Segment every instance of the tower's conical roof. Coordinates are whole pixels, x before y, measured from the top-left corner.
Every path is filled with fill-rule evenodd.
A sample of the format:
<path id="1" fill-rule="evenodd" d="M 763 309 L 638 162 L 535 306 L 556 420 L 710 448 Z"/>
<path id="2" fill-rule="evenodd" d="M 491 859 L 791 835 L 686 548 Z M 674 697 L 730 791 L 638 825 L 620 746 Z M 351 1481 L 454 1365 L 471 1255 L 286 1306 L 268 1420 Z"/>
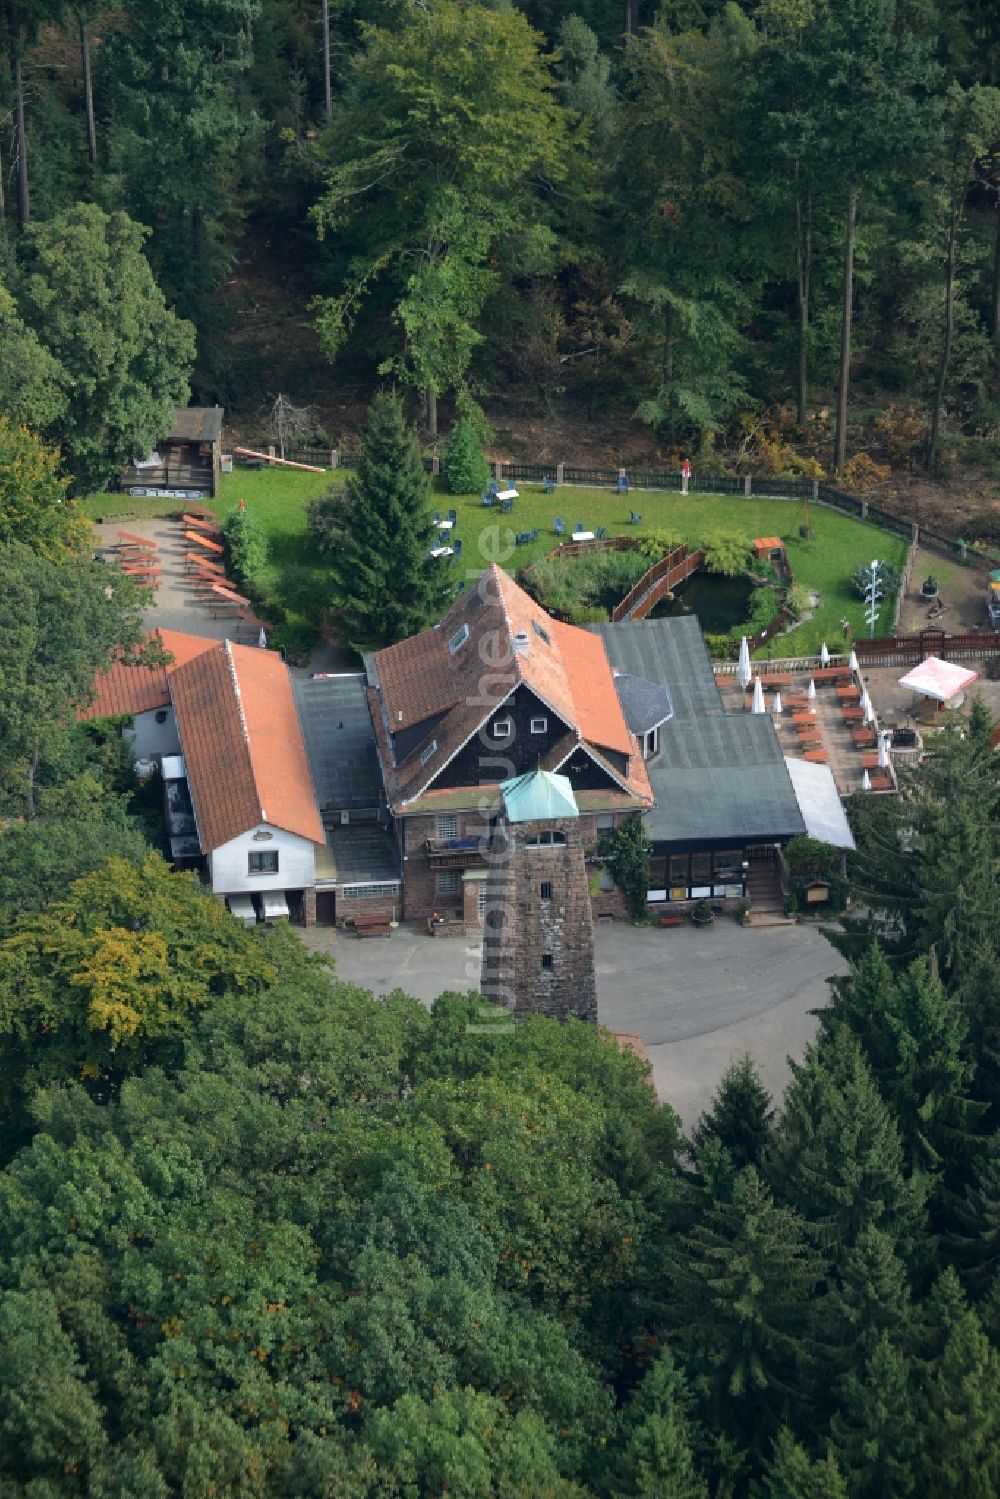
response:
<path id="1" fill-rule="evenodd" d="M 537 821 L 556 818 L 577 818 L 579 812 L 570 781 L 562 775 L 537 769 L 504 782 L 500 788 L 509 820 L 514 823 Z"/>

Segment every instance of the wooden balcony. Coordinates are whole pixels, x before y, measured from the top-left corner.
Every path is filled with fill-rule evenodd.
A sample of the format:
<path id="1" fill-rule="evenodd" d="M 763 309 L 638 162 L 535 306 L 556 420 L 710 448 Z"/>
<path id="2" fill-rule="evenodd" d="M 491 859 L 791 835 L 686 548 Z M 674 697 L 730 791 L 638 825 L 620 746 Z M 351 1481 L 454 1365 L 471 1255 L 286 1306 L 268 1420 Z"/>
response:
<path id="1" fill-rule="evenodd" d="M 425 839 L 425 848 L 429 862 L 435 869 L 464 869 L 483 866 L 487 860 L 480 839 L 457 839 Z"/>

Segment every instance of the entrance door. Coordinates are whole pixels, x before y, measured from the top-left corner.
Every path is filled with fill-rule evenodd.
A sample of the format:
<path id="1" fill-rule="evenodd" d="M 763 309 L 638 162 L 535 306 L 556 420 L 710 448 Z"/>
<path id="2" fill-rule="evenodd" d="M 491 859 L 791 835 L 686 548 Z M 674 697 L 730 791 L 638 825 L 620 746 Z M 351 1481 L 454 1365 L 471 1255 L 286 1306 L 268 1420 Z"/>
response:
<path id="1" fill-rule="evenodd" d="M 317 890 L 316 895 L 316 916 L 317 924 L 324 925 L 336 925 L 336 893 L 332 890 Z"/>

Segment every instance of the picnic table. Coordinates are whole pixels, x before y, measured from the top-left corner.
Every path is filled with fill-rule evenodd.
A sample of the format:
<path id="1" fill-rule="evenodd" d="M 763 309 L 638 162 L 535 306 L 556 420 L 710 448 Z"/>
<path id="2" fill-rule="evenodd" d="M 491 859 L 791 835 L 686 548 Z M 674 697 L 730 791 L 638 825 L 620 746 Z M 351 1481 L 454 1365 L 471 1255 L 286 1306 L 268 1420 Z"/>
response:
<path id="1" fill-rule="evenodd" d="M 429 555 L 434 558 L 454 555 L 454 547 L 442 545 L 431 549 Z"/>
<path id="2" fill-rule="evenodd" d="M 842 683 L 849 684 L 853 679 L 850 669 L 845 666 L 833 666 L 831 667 L 820 667 L 810 673 L 814 681 L 817 685 L 828 682 Z"/>
<path id="3" fill-rule="evenodd" d="M 873 748 L 877 746 L 877 739 L 874 731 L 866 726 L 852 730 L 852 738 L 856 747 L 861 748 Z"/>
<path id="4" fill-rule="evenodd" d="M 222 555 L 224 550 L 222 546 L 206 535 L 187 529 L 183 534 L 185 539 L 196 546 L 203 547 L 217 554 Z"/>
<path id="5" fill-rule="evenodd" d="M 849 705 L 842 708 L 842 718 L 845 724 L 861 724 L 864 720 L 864 715 L 860 705 Z"/>
<path id="6" fill-rule="evenodd" d="M 861 756 L 861 768 L 870 770 L 879 768 L 879 760 L 878 751 L 873 749 L 864 751 Z"/>
<path id="7" fill-rule="evenodd" d="M 797 710 L 792 713 L 792 722 L 796 725 L 807 725 L 811 726 L 815 725 L 815 710 Z"/>
<path id="8" fill-rule="evenodd" d="M 517 499 L 519 496 L 519 492 L 515 487 L 511 486 L 506 489 L 497 491 L 495 497 L 498 500 L 502 502 Z"/>
<path id="9" fill-rule="evenodd" d="M 583 542 L 595 539 L 595 533 L 592 531 L 575 531 L 572 535 L 572 540 L 576 542 Z"/>
<path id="10" fill-rule="evenodd" d="M 827 764 L 829 760 L 828 750 L 822 748 L 807 750 L 804 754 L 803 759 L 809 763 L 822 764 Z"/>
<path id="11" fill-rule="evenodd" d="M 450 519 L 443 519 L 437 521 L 435 524 L 438 530 L 444 533 L 450 532 L 456 522 Z"/>
<path id="12" fill-rule="evenodd" d="M 859 687 L 855 684 L 850 685 L 837 686 L 835 690 L 837 698 L 842 702 L 860 702 L 861 693 Z"/>

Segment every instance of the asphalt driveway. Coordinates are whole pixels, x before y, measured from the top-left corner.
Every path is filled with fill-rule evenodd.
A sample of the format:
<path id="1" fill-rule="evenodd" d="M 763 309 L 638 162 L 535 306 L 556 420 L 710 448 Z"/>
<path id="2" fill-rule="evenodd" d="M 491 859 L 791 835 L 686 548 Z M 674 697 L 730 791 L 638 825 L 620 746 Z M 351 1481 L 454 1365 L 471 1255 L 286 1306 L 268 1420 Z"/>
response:
<path id="1" fill-rule="evenodd" d="M 813 1012 L 828 1002 L 828 977 L 846 971 L 846 964 L 815 927 L 740 928 L 734 921 L 719 920 L 709 928 L 635 928 L 622 924 L 597 927 L 596 962 L 600 1022 L 615 1030 L 641 1034 L 650 1054 L 658 1095 L 676 1109 L 688 1127 L 707 1104 L 727 1064 L 746 1050 L 752 1052 L 765 1083 L 779 1099 L 788 1078 L 787 1057 L 800 1058 L 816 1030 Z M 480 952 L 477 939 L 432 939 L 415 926 L 401 926 L 388 938 L 363 939 L 327 928 L 314 928 L 302 934 L 309 947 L 333 954 L 339 978 L 383 994 L 397 987 L 428 1003 L 442 991 L 478 988 Z"/>

